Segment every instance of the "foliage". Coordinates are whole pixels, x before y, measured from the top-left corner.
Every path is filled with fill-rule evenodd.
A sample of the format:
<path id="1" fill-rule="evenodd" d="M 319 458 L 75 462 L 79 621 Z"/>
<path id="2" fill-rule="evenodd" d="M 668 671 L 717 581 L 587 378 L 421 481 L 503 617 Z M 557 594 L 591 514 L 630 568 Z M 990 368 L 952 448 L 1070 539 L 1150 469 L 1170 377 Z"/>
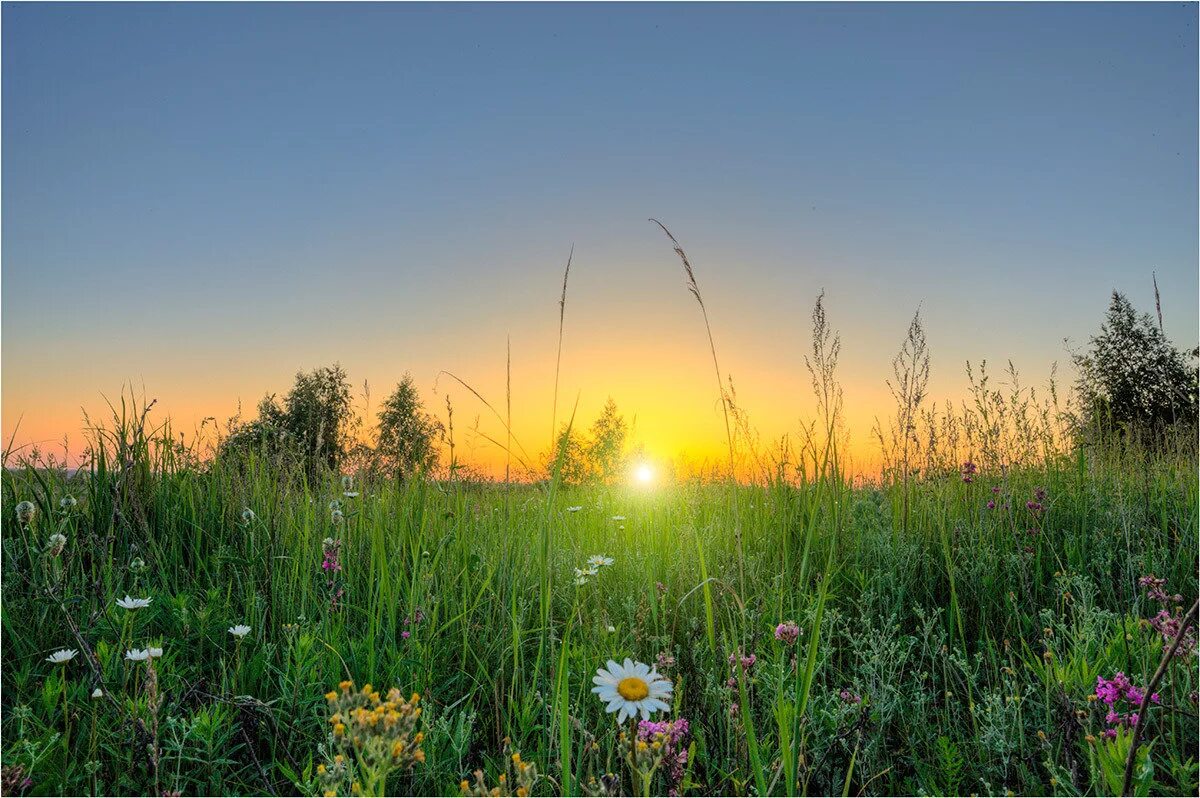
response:
<path id="1" fill-rule="evenodd" d="M 411 376 L 406 374 L 393 392 L 384 402 L 378 414 L 378 434 L 373 463 L 377 470 L 398 479 L 406 479 L 433 468 L 437 461 L 436 441 L 443 431 L 442 425 L 425 411 Z"/>
<path id="2" fill-rule="evenodd" d="M 233 459 L 243 459 L 251 453 L 258 454 L 275 463 L 295 458 L 311 476 L 321 469 L 337 470 L 353 445 L 357 422 L 353 414 L 348 376 L 340 365 L 335 364 L 305 372 L 297 372 L 293 386 L 281 402 L 273 395 L 267 395 L 259 403 L 257 420 L 235 424 L 221 446 L 221 455 Z"/>
<path id="3" fill-rule="evenodd" d="M 610 485 L 624 478 L 626 474 L 629 453 L 627 444 L 628 426 L 611 396 L 584 437 L 565 426 L 560 430 L 554 451 L 549 458 L 559 457 L 560 479 L 566 485 L 597 484 Z M 552 470 L 548 461 L 547 472 Z"/>
<path id="4" fill-rule="evenodd" d="M 6 779 L 32 793 L 245 794 L 313 792 L 357 778 L 363 792 L 450 794 L 484 788 L 550 794 L 567 785 L 590 794 L 747 794 L 1111 794 L 1122 754 L 1120 727 L 1111 739 L 1095 679 L 1121 672 L 1143 686 L 1162 654 L 1162 635 L 1147 623 L 1159 608 L 1137 582 L 1151 572 L 1165 595 L 1194 601 L 1198 502 L 1195 440 L 1144 450 L 1123 445 L 1006 468 L 981 466 L 968 483 L 957 470 L 854 485 L 810 459 L 785 478 L 759 486 L 681 482 L 650 491 L 595 485 L 561 489 L 425 479 L 367 481 L 350 496 L 332 472 L 311 481 L 284 479 L 271 463 L 204 462 L 182 451 L 168 426 L 146 430 L 137 411 L 107 430 L 78 475 L 29 463 L 3 472 L 2 753 Z M 688 719 L 690 732 L 678 751 L 635 751 L 589 690 L 596 667 L 627 656 L 652 664 L 676 683 L 673 707 L 655 720 Z M 1197 673 L 1192 660 L 1173 664 L 1148 719 L 1134 783 L 1142 794 L 1195 794 Z M 391 768 L 367 772 L 333 735 L 325 692 L 347 678 L 420 692 L 421 727 L 393 726 Z M 579 586 L 574 571 L 599 552 L 614 558 Z M 125 649 L 158 647 L 164 654 L 141 663 L 125 660 Z M 126 595 L 153 598 L 146 608 L 126 611 L 113 602 Z M 61 647 L 81 652 L 64 665 L 44 661 Z M 226 631 L 240 623 L 252 629 L 243 639 Z M 908 495 L 908 532 L 900 514 Z M 37 509 L 18 517 L 23 500 Z"/>
<path id="5" fill-rule="evenodd" d="M 1148 313 L 1139 316 L 1126 296 L 1114 290 L 1106 316 L 1099 333 L 1090 339 L 1089 351 L 1073 356 L 1079 372 L 1078 389 L 1086 422 L 1155 430 L 1171 424 L 1196 424 L 1198 410 L 1196 350 L 1186 354 L 1172 346 Z"/>

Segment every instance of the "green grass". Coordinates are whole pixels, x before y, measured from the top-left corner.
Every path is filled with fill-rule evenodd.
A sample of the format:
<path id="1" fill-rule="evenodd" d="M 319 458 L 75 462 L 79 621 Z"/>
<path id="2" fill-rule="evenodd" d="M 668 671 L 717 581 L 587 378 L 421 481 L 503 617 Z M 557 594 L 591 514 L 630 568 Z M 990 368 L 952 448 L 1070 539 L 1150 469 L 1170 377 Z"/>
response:
<path id="1" fill-rule="evenodd" d="M 1092 450 L 964 482 L 956 472 L 901 483 L 851 484 L 829 476 L 738 487 L 692 482 L 652 489 L 432 482 L 365 484 L 348 500 L 336 475 L 311 483 L 263 464 L 202 463 L 131 424 L 108 436 L 86 472 L 70 478 L 53 469 L 10 468 L 3 474 L 3 763 L 33 780 L 28 793 L 251 794 L 317 792 L 316 766 L 331 753 L 325 694 L 344 679 L 421 694 L 424 762 L 390 775 L 390 793 L 458 794 L 460 781 L 481 768 L 488 786 L 506 769 L 505 741 L 538 771 L 535 794 L 600 792 L 607 772 L 625 795 L 646 791 L 630 768 L 622 731 L 590 692 L 592 675 L 610 658 L 674 662 L 663 670 L 676 684 L 672 714 L 690 721 L 690 755 L 681 787 L 683 794 L 1109 794 L 1122 739 L 1088 741 L 1106 728 L 1102 706 L 1088 700 L 1097 678 L 1122 671 L 1143 685 L 1159 662 L 1162 640 L 1142 620 L 1159 609 L 1137 586 L 1138 576 L 1154 572 L 1190 605 L 1197 592 L 1197 466 L 1195 451 Z M 1139 789 L 1156 793 L 1196 794 L 1196 663 L 1192 656 L 1169 670 L 1148 727 Z M 333 609 L 321 562 L 324 537 L 341 538 L 340 608 Z M 44 661 L 55 648 L 83 648 L 95 653 L 104 699 L 89 698 L 98 681 L 83 653 L 63 668 Z M 154 644 L 165 649 L 153 671 L 123 661 L 124 648 Z M 573 569 L 600 552 L 616 560 L 586 585 L 576 586 Z M 776 641 L 773 628 L 791 619 L 804 631 L 793 648 Z M 113 603 L 125 594 L 154 597 L 150 608 L 127 613 Z M 31 525 L 19 524 L 13 508 L 26 499 L 39 508 Z M 650 793 L 666 792 L 669 767 L 660 765 L 650 778 Z M 69 541 L 57 559 L 43 551 L 55 532 Z M 1024 508 L 1039 487 L 1048 494 L 1042 514 Z M 332 525 L 328 503 L 343 500 L 345 525 Z M 226 629 L 242 622 L 253 629 L 239 646 Z M 749 670 L 731 669 L 729 656 L 754 654 Z M 59 509 L 68 493 L 79 505 Z M 1011 508 L 987 510 L 989 498 Z"/>

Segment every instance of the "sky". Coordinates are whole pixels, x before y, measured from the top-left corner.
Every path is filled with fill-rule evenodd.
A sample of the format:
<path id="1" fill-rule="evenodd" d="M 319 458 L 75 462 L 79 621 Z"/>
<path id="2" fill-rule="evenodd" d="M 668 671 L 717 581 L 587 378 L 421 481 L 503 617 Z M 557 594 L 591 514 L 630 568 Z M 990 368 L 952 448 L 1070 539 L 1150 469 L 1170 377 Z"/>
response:
<path id="1" fill-rule="evenodd" d="M 703 322 L 668 241 L 648 217 L 661 218 L 687 250 L 704 296 L 722 368 L 764 440 L 795 431 L 814 408 L 803 358 L 810 346 L 809 313 L 819 291 L 844 344 L 840 369 L 853 445 L 869 460 L 871 420 L 892 410 L 885 382 L 909 320 L 920 307 L 932 353 L 931 398 L 962 397 L 966 361 L 1014 362 L 1031 384 L 1044 382 L 1054 361 L 1070 382 L 1069 351 L 1097 330 L 1114 287 L 1151 312 L 1156 273 L 1168 337 L 1189 348 L 1198 342 L 1197 19 L 1196 4 L 758 5 L 6 4 L 2 8 L 2 425 L 5 442 L 79 450 L 84 409 L 97 417 L 126 385 L 159 402 L 154 413 L 187 433 L 205 416 L 225 420 L 269 392 L 285 392 L 296 371 L 339 361 L 375 405 L 409 371 L 433 411 L 453 401 L 460 454 L 493 469 L 504 454 L 465 428 L 501 432 L 476 399 L 438 373 L 452 371 L 498 406 L 504 405 L 506 346 L 511 346 L 513 433 L 529 452 L 549 445 L 562 266 L 574 246 L 565 322 L 558 417 L 590 422 L 610 395 L 636 424 L 636 438 L 653 458 L 720 456 L 725 436 Z"/>

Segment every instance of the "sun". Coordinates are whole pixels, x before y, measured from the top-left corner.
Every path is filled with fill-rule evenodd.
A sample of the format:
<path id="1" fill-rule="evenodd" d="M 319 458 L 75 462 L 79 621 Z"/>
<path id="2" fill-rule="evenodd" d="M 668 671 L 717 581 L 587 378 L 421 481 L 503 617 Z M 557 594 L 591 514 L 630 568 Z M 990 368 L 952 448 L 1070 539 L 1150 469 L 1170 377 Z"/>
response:
<path id="1" fill-rule="evenodd" d="M 648 485 L 653 482 L 654 476 L 653 468 L 647 463 L 639 463 L 634 470 L 634 478 L 637 483 L 644 485 Z"/>

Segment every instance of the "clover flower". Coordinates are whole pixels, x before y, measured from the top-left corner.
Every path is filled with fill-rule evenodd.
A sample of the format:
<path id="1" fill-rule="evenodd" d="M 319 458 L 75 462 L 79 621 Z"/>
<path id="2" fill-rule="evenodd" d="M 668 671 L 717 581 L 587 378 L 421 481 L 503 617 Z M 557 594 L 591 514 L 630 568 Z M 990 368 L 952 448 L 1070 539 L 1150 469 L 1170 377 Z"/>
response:
<path id="1" fill-rule="evenodd" d="M 687 740 L 690 731 L 688 721 L 684 718 L 677 718 L 673 720 L 655 721 L 642 720 L 638 723 L 637 740 L 649 743 L 649 751 L 655 759 L 652 768 L 661 765 L 665 767 L 665 775 L 668 796 L 678 796 L 688 759 Z"/>
<path id="2" fill-rule="evenodd" d="M 800 636 L 801 631 L 798 625 L 793 621 L 789 620 L 778 625 L 775 629 L 774 635 L 776 639 L 788 646 L 794 645 Z"/>
<path id="3" fill-rule="evenodd" d="M 742 655 L 741 650 L 739 649 L 732 654 L 728 658 L 729 665 L 731 669 L 735 669 L 736 665 L 740 664 L 743 671 L 748 673 L 752 669 L 756 662 L 756 656 L 752 653 L 748 655 Z"/>
<path id="4" fill-rule="evenodd" d="M 848 689 L 841 689 L 838 694 L 839 698 L 846 704 L 855 705 L 861 703 L 862 697 Z"/>
<path id="5" fill-rule="evenodd" d="M 244 525 L 251 525 L 256 519 L 256 514 L 249 508 L 244 508 L 241 514 L 241 520 Z"/>
<path id="6" fill-rule="evenodd" d="M 77 500 L 74 496 L 67 494 L 59 502 L 60 509 L 64 511 L 68 511 L 77 505 Z"/>

